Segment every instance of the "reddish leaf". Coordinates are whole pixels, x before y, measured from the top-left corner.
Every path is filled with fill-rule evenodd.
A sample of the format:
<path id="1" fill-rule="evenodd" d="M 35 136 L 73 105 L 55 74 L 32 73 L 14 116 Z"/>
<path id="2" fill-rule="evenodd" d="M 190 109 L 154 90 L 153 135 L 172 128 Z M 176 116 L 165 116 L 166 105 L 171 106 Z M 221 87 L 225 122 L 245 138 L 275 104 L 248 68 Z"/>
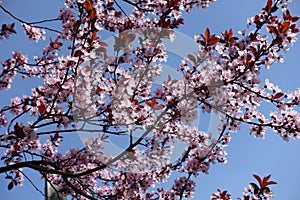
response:
<path id="1" fill-rule="evenodd" d="M 233 31 L 231 27 L 228 34 L 229 41 L 231 39 L 233 35 Z"/>
<path id="2" fill-rule="evenodd" d="M 25 136 L 25 134 L 23 130 L 23 126 L 21 125 L 17 122 L 14 126 L 14 132 L 13 132 L 16 137 L 19 138 L 24 138 Z M 18 149 L 18 147 L 15 148 Z M 17 146 L 17 143 L 16 144 Z"/>
<path id="3" fill-rule="evenodd" d="M 209 40 L 208 45 L 209 46 L 213 46 L 214 45 L 220 41 L 220 38 L 217 37 L 213 35 Z"/>
<path id="4" fill-rule="evenodd" d="M 253 174 L 253 176 L 258 182 L 261 187 L 262 184 L 262 180 L 258 175 L 254 174 Z"/>
<path id="5" fill-rule="evenodd" d="M 57 37 L 53 43 L 51 36 L 50 38 L 50 46 L 55 49 L 58 49 L 58 51 L 63 44 L 62 43 L 58 41 L 58 39 Z"/>
<path id="6" fill-rule="evenodd" d="M 289 10 L 286 10 L 286 11 L 283 15 L 284 20 L 290 20 L 291 18 L 291 16 Z"/>
<path id="7" fill-rule="evenodd" d="M 91 38 L 93 42 L 97 37 L 97 30 L 94 30 L 92 33 L 92 37 Z"/>
<path id="8" fill-rule="evenodd" d="M 75 54 L 74 52 L 74 57 L 78 57 L 84 54 L 83 53 L 81 50 L 76 50 Z"/>
<path id="9" fill-rule="evenodd" d="M 13 182 L 11 182 L 9 183 L 7 188 L 9 189 L 7 190 L 11 190 L 12 189 L 14 185 Z"/>
<path id="10" fill-rule="evenodd" d="M 273 6 L 270 11 L 273 13 L 277 11 L 278 9 L 278 7 L 277 6 Z"/>
<path id="11" fill-rule="evenodd" d="M 253 55 L 256 56 L 257 54 L 255 47 L 251 46 L 249 48 Z"/>
<path id="12" fill-rule="evenodd" d="M 299 31 L 299 29 L 298 28 L 294 28 L 292 31 L 292 33 L 298 33 Z"/>
<path id="13" fill-rule="evenodd" d="M 226 30 L 223 34 L 225 40 L 227 41 L 236 40 L 237 38 L 236 37 L 232 37 L 233 35 L 233 29 L 232 31 L 231 27 L 229 31 Z"/>
<path id="14" fill-rule="evenodd" d="M 203 40 L 200 40 L 200 44 L 203 46 L 207 45 L 206 44 Z"/>
<path id="15" fill-rule="evenodd" d="M 275 30 L 276 28 L 273 26 L 267 26 L 267 29 L 269 33 L 276 33 Z"/>
<path id="16" fill-rule="evenodd" d="M 183 18 L 179 18 L 177 21 L 178 24 L 184 24 L 184 19 Z"/>
<path id="17" fill-rule="evenodd" d="M 190 53 L 187 57 L 195 64 L 196 64 L 196 60 L 195 56 L 194 56 L 191 54 Z"/>
<path id="18" fill-rule="evenodd" d="M 277 99 L 282 97 L 283 95 L 284 97 L 284 93 L 280 92 L 281 93 L 277 93 L 277 94 L 273 96 L 273 99 Z"/>
<path id="19" fill-rule="evenodd" d="M 164 108 L 165 106 L 161 104 L 156 104 L 152 107 L 156 110 L 160 110 Z"/>
<path id="20" fill-rule="evenodd" d="M 292 17 L 292 20 L 290 21 L 294 22 L 298 21 L 300 18 L 298 17 Z"/>
<path id="21" fill-rule="evenodd" d="M 253 63 L 253 61 L 251 61 L 252 57 L 250 54 L 247 54 L 245 65 L 248 67 L 252 65 Z"/>
<path id="22" fill-rule="evenodd" d="M 42 100 L 40 100 L 39 103 L 38 107 L 37 105 L 39 113 L 42 115 L 46 112 L 46 107 Z"/>
<path id="23" fill-rule="evenodd" d="M 260 25 L 261 24 L 260 19 L 258 15 L 255 15 L 254 18 L 254 23 L 258 25 Z"/>
<path id="24" fill-rule="evenodd" d="M 96 20 L 96 12 L 95 8 L 91 8 L 93 9 L 89 12 L 89 17 L 92 22 L 95 18 Z"/>
<path id="25" fill-rule="evenodd" d="M 268 182 L 269 178 L 270 180 L 271 175 L 269 175 L 263 178 L 261 188 L 265 187 L 267 182 Z"/>
<path id="26" fill-rule="evenodd" d="M 93 8 L 93 4 L 91 0 L 86 0 L 84 4 L 84 7 L 88 12 L 92 10 Z"/>
<path id="27" fill-rule="evenodd" d="M 273 181 L 269 181 L 265 184 L 268 185 L 277 184 L 277 182 Z"/>
<path id="28" fill-rule="evenodd" d="M 115 17 L 119 18 L 123 15 L 122 14 L 121 12 L 115 12 L 114 16 L 115 14 Z"/>
<path id="29" fill-rule="evenodd" d="M 278 24 L 278 28 L 281 33 L 285 33 L 289 28 L 290 24 L 290 22 L 284 22 L 280 24 Z"/>
<path id="30" fill-rule="evenodd" d="M 266 10 L 267 12 L 270 11 L 270 10 L 272 6 L 272 0 L 268 0 L 266 7 Z"/>
<path id="31" fill-rule="evenodd" d="M 145 107 L 140 104 L 138 104 L 137 107 L 139 109 L 143 108 Z"/>
<path id="32" fill-rule="evenodd" d="M 269 180 L 271 176 L 272 175 L 269 175 L 263 178 L 263 185 L 261 187 L 263 188 L 269 185 L 276 184 L 278 183 L 274 181 L 269 181 Z"/>
<path id="33" fill-rule="evenodd" d="M 210 36 L 210 31 L 207 27 L 203 36 L 201 33 L 201 35 L 205 41 L 206 42 L 207 42 Z"/>
<path id="34" fill-rule="evenodd" d="M 210 32 L 209 28 L 206 28 L 205 32 L 205 36 L 206 40 L 208 40 L 210 36 Z"/>
<path id="35" fill-rule="evenodd" d="M 272 22 L 275 22 L 277 18 L 277 16 L 274 16 L 270 17 L 270 21 L 269 19 L 270 23 Z"/>
<path id="36" fill-rule="evenodd" d="M 149 101 L 145 100 L 146 105 L 151 106 L 151 103 Z"/>
<path id="37" fill-rule="evenodd" d="M 152 105 L 156 105 L 157 103 L 156 99 L 154 98 L 152 98 Z"/>

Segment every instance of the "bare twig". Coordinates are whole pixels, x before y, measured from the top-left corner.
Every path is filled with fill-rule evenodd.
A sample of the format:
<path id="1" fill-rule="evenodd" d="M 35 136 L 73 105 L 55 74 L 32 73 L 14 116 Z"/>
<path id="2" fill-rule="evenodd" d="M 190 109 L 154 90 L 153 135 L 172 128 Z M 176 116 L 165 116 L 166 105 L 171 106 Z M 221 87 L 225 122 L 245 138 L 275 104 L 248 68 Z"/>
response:
<path id="1" fill-rule="evenodd" d="M 43 29 L 54 32 L 62 34 L 61 33 L 61 32 L 57 30 L 47 27 L 43 26 L 38 26 L 32 24 L 35 24 L 42 23 L 43 21 L 45 22 L 48 20 L 45 20 L 34 22 L 33 23 L 27 22 L 23 20 L 20 18 L 16 17 L 13 13 L 9 11 L 1 5 L 0 4 L 0 8 L 6 13 L 16 20 L 20 22 L 28 25 L 32 27 Z M 52 19 L 51 21 L 53 21 Z"/>

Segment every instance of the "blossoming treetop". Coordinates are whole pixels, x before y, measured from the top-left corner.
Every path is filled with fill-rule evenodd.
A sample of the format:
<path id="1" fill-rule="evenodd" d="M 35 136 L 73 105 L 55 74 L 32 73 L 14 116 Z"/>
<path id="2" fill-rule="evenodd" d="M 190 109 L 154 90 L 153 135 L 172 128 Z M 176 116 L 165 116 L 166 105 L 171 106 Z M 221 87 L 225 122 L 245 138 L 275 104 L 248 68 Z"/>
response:
<path id="1" fill-rule="evenodd" d="M 1 61 L 2 67 L 0 73 L 0 89 L 3 94 L 10 89 L 15 77 L 42 79 L 42 84 L 32 88 L 31 94 L 12 98 L 10 105 L 0 105 L 0 147 L 3 153 L 1 157 L 0 173 L 6 174 L 9 190 L 23 183 L 24 175 L 23 168 L 31 168 L 40 173 L 50 184 L 54 185 L 57 193 L 79 199 L 175 199 L 192 198 L 195 188 L 194 179 L 201 173 L 207 173 L 213 163 L 226 163 L 226 153 L 224 149 L 230 142 L 231 133 L 238 131 L 242 124 L 248 124 L 254 137 L 263 138 L 267 130 L 271 129 L 286 141 L 300 137 L 300 120 L 299 113 L 296 109 L 300 101 L 300 88 L 293 91 L 283 91 L 267 79 L 262 81 L 259 75 L 262 68 L 270 68 L 273 63 L 285 61 L 283 55 L 296 40 L 298 29 L 295 24 L 299 18 L 290 13 L 287 0 L 268 0 L 260 12 L 248 20 L 247 28 L 235 35 L 232 29 L 226 30 L 219 35 L 211 33 L 209 28 L 194 38 L 198 46 L 197 52 L 190 52 L 176 68 L 182 75 L 181 80 L 170 76 L 159 86 L 155 86 L 155 80 L 164 70 L 163 63 L 168 61 L 168 50 L 163 42 L 176 38 L 176 32 L 184 23 L 183 12 L 188 13 L 197 8 L 207 8 L 212 1 L 199 0 L 193 1 L 178 0 L 172 1 L 134 1 L 66 0 L 64 8 L 60 8 L 57 19 L 28 22 L 21 19 L 1 5 L 1 10 L 10 16 L 16 22 L 3 24 L 0 33 L 0 38 L 4 40 L 16 33 L 15 26 L 22 26 L 29 40 L 45 40 L 49 43 L 40 53 L 29 59 L 24 52 L 14 51 L 11 58 Z M 243 194 L 243 199 L 269 199 L 273 194 L 268 186 L 276 183 L 267 176 L 263 178 L 253 175 L 259 184 L 251 183 Z M 192 125 L 198 114 L 198 107 L 205 115 L 214 112 L 220 113 L 217 138 L 213 138 L 210 133 L 203 131 Z M 66 153 L 60 150 L 65 134 L 79 133 L 90 136 L 85 138 L 85 148 L 72 147 Z M 126 147 L 116 155 L 112 155 L 105 151 L 105 145 L 115 138 Z M 175 160 L 171 159 L 170 153 L 179 141 L 186 144 L 186 148 Z M 103 29 L 115 33 L 113 44 L 105 42 L 101 37 Z M 230 199 L 229 192 L 218 190 L 210 199 Z M 174 173 L 176 177 L 170 188 L 158 186 L 158 183 L 166 182 Z M 262 112 L 261 105 L 266 103 L 273 105 L 273 110 L 267 115 Z M 50 21 L 57 21 L 61 24 L 54 29 L 43 25 Z M 125 5 L 132 7 L 130 11 L 121 7 Z"/>

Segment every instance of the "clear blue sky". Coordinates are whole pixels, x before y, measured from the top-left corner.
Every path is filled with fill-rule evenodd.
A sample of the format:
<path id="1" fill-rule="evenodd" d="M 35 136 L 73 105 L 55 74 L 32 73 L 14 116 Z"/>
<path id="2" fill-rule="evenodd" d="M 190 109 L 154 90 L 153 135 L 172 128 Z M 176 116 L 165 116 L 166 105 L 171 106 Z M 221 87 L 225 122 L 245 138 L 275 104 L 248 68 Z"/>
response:
<path id="1" fill-rule="evenodd" d="M 245 186 L 254 181 L 251 175 L 253 173 L 264 176 L 272 173 L 272 179 L 279 183 L 273 187 L 276 200 L 290 200 L 299 199 L 298 191 L 300 184 L 300 140 L 292 140 L 288 143 L 284 141 L 272 132 L 268 132 L 265 140 L 255 139 L 249 133 L 247 127 L 243 127 L 243 129 L 237 133 L 232 135 L 232 141 L 227 149 L 228 153 L 228 164 L 219 164 L 212 166 L 209 175 L 200 175 L 197 179 L 197 187 L 195 197 L 198 200 L 207 200 L 217 188 L 226 189 L 233 195 L 233 199 L 241 195 Z M 246 27 L 246 19 L 259 12 L 265 2 L 261 0 L 220 0 L 210 6 L 206 11 L 200 10 L 193 10 L 191 14 L 185 19 L 185 25 L 181 27 L 180 31 L 192 37 L 197 34 L 202 33 L 206 27 L 210 28 L 212 32 L 217 34 L 232 27 L 235 33 L 239 30 Z M 300 50 L 300 44 L 298 41 L 286 56 L 286 63 L 274 65 L 270 71 L 263 71 L 262 78 L 268 77 L 272 81 L 280 86 L 283 90 L 292 90 L 300 86 L 299 76 L 300 72 L 299 60 Z M 3 5 L 18 16 L 29 21 L 56 17 L 57 11 L 57 7 L 63 1 L 43 0 L 29 0 L 25 1 L 21 0 L 4 0 Z M 19 50 L 29 55 L 39 54 L 41 45 L 34 42 L 24 42 L 22 34 L 18 34 L 10 39 L 0 42 L 1 47 L 0 60 L 9 57 L 12 50 Z M 8 182 L 6 182 L 3 175 L 0 178 L 0 199 L 7 200 L 27 199 L 34 200 L 44 199 L 26 180 L 23 187 L 14 188 L 11 192 L 6 190 Z M 33 81 L 25 81 L 18 80 L 15 84 L 13 89 L 8 93 L 2 91 L 0 102 L 2 106 L 9 98 L 17 95 L 28 94 L 30 90 L 30 86 L 37 83 Z M 296 14 L 300 17 L 300 2 L 295 0 L 291 7 L 292 14 Z M 34 176 L 32 172 L 27 173 L 39 186 L 43 191 L 43 183 L 38 176 Z M 8 23 L 12 21 L 7 15 L 1 12 L 0 17 L 0 23 Z M 72 146 L 81 145 L 80 141 L 72 139 Z M 21 33 L 23 29 L 17 29 L 17 32 Z M 203 123 L 207 123 L 204 119 Z M 65 141 L 69 140 L 65 137 Z"/>

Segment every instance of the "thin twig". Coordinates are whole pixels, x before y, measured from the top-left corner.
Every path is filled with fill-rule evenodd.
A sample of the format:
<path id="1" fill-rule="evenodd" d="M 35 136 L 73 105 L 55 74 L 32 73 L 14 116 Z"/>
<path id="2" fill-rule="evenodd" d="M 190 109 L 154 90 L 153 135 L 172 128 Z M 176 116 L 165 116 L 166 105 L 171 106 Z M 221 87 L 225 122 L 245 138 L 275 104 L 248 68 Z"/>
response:
<path id="1" fill-rule="evenodd" d="M 23 175 L 30 183 L 38 192 L 42 194 L 42 196 L 46 196 L 45 195 L 33 182 L 25 173 L 20 170 L 18 170 L 22 175 L 23 173 Z"/>
<path id="2" fill-rule="evenodd" d="M 55 19 L 47 19 L 33 22 L 32 22 L 27 23 L 32 25 L 33 24 L 38 24 L 48 22 L 58 21 L 61 19 L 57 18 L 53 18 Z"/>
<path id="3" fill-rule="evenodd" d="M 0 8 L 6 13 L 16 20 L 20 22 L 28 25 L 32 27 L 43 29 L 58 33 L 62 34 L 61 33 L 61 32 L 57 30 L 50 28 L 42 26 L 40 26 L 32 25 L 32 23 L 28 22 L 25 21 L 20 18 L 17 17 L 1 5 L 0 4 Z M 37 22 L 33 22 L 33 24 L 37 24 L 38 23 L 42 21 L 38 21 Z M 45 20 L 41 20 L 43 21 L 47 21 Z"/>
<path id="4" fill-rule="evenodd" d="M 123 9 L 116 0 L 113 0 L 117 6 L 125 16 L 129 19 L 129 17 Z"/>

